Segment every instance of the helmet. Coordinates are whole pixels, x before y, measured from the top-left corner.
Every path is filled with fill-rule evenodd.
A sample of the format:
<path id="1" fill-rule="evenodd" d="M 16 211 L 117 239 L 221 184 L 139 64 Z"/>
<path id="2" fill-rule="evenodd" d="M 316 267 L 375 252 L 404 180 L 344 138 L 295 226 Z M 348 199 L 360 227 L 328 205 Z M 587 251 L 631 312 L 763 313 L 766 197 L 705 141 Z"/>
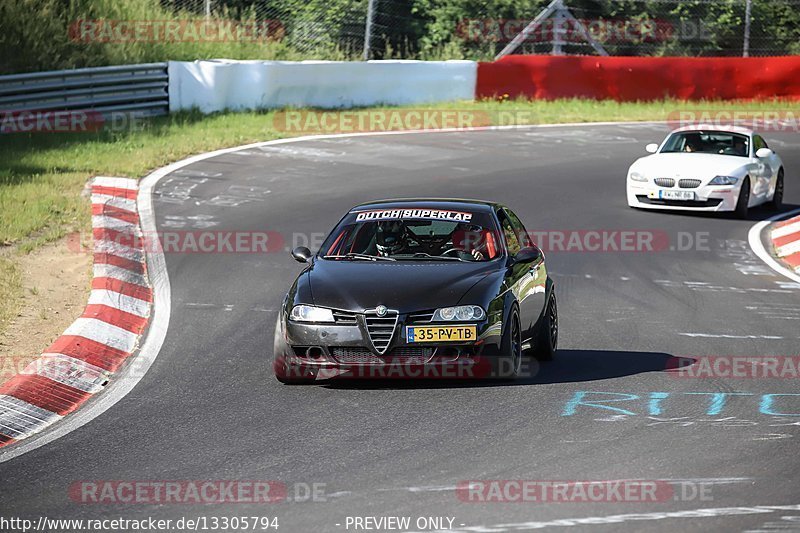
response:
<path id="1" fill-rule="evenodd" d="M 404 249 L 406 242 L 406 228 L 402 221 L 389 221 L 387 222 L 378 222 L 376 232 L 376 245 L 378 250 L 381 255 L 386 256 L 397 253 Z"/>

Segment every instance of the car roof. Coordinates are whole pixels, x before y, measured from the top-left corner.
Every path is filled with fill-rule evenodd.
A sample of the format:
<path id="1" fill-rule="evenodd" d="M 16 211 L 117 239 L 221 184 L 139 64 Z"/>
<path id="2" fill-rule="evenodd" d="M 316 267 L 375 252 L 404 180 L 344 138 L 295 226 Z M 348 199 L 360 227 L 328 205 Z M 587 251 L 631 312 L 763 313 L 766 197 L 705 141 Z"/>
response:
<path id="1" fill-rule="evenodd" d="M 752 135 L 755 131 L 741 126 L 720 124 L 694 124 L 675 129 L 672 133 L 690 131 L 719 131 L 737 133 L 745 135 Z"/>
<path id="2" fill-rule="evenodd" d="M 444 210 L 469 209 L 475 212 L 491 212 L 496 208 L 505 207 L 498 203 L 480 200 L 441 198 L 401 198 L 399 199 L 388 199 L 366 202 L 353 207 L 351 212 L 375 209 L 440 209 Z"/>

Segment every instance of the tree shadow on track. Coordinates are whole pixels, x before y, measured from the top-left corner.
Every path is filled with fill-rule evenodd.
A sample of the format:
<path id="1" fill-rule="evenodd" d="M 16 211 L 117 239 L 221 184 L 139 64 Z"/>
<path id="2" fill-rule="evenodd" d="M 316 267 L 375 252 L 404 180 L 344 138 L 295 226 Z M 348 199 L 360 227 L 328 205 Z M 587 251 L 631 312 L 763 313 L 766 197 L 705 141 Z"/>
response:
<path id="1" fill-rule="evenodd" d="M 439 378 L 419 379 L 354 379 L 340 378 L 318 383 L 323 387 L 339 389 L 431 389 L 524 386 L 604 380 L 651 372 L 665 372 L 693 364 L 696 360 L 689 358 L 679 358 L 666 353 L 604 350 L 558 350 L 554 361 L 540 362 L 528 357 L 523 363 L 522 374 L 517 380 L 489 379 L 461 380 Z"/>

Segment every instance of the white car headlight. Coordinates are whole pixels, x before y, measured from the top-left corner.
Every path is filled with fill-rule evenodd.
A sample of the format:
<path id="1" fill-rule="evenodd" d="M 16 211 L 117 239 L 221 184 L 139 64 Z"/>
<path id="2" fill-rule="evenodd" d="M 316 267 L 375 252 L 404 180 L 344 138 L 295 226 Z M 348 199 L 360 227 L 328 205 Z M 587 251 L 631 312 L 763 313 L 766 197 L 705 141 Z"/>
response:
<path id="1" fill-rule="evenodd" d="M 462 306 L 440 308 L 434 313 L 433 320 L 436 321 L 459 321 L 480 320 L 484 319 L 486 315 L 484 311 L 480 306 L 468 305 Z"/>
<path id="2" fill-rule="evenodd" d="M 738 182 L 738 178 L 730 176 L 715 176 L 709 183 L 709 185 L 734 185 Z"/>
<path id="3" fill-rule="evenodd" d="M 334 322 L 333 312 L 329 309 L 306 305 L 296 305 L 291 311 L 289 319 L 293 321 L 304 322 Z"/>
<path id="4" fill-rule="evenodd" d="M 631 171 L 629 174 L 629 178 L 634 181 L 644 182 L 648 181 L 647 177 L 640 173 L 635 171 Z"/>

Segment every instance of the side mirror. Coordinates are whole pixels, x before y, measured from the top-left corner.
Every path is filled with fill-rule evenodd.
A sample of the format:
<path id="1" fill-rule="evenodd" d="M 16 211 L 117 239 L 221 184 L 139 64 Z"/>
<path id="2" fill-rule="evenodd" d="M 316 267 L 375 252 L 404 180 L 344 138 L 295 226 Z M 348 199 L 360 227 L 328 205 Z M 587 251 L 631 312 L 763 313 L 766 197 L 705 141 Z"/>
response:
<path id="1" fill-rule="evenodd" d="M 294 248 L 292 252 L 292 257 L 297 261 L 303 263 L 308 263 L 312 255 L 310 250 L 306 247 L 302 246 L 297 246 L 299 247 Z"/>
<path id="2" fill-rule="evenodd" d="M 658 150 L 659 145 L 655 143 L 650 143 L 645 146 L 645 150 L 649 153 L 656 153 Z"/>
<path id="3" fill-rule="evenodd" d="M 523 263 L 537 263 L 543 260 L 544 256 L 541 250 L 537 246 L 533 245 L 532 246 L 520 249 L 512 259 L 511 265 Z"/>
<path id="4" fill-rule="evenodd" d="M 761 158 L 767 158 L 773 155 L 773 151 L 771 149 L 767 148 L 762 148 L 756 151 L 756 157 Z"/>

